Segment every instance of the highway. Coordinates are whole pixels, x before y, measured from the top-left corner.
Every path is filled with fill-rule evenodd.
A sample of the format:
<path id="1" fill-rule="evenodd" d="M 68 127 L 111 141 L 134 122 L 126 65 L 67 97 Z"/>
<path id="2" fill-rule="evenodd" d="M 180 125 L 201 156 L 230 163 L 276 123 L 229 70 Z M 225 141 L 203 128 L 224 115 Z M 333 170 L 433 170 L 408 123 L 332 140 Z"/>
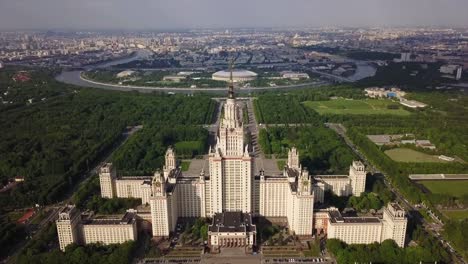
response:
<path id="1" fill-rule="evenodd" d="M 64 71 L 54 79 L 60 82 L 83 87 L 96 88 L 108 90 L 129 91 L 138 91 L 143 93 L 162 92 L 166 92 L 191 94 L 195 92 L 206 92 L 220 94 L 225 94 L 227 91 L 227 87 L 201 88 L 186 88 L 164 87 L 139 86 L 129 85 L 122 85 L 98 82 L 83 78 L 82 71 Z M 325 81 L 313 81 L 311 82 L 294 85 L 283 86 L 236 88 L 236 94 L 248 94 L 259 91 L 283 91 L 306 88 L 307 87 L 319 87 L 330 84 Z"/>

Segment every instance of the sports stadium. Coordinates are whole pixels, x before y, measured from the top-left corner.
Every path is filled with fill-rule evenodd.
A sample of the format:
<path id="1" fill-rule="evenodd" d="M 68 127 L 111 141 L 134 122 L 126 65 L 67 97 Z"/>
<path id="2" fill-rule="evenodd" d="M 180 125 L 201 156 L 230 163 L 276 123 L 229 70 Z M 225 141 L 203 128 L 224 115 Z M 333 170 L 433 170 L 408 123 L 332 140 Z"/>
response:
<path id="1" fill-rule="evenodd" d="M 232 74 L 233 76 L 233 81 L 236 82 L 242 82 L 251 81 L 256 79 L 258 75 L 254 72 L 246 70 L 242 70 L 238 69 L 239 70 L 233 70 Z M 221 70 L 223 71 L 219 71 L 212 74 L 212 79 L 215 80 L 222 81 L 226 81 L 226 82 L 230 81 L 230 71 L 228 70 Z"/>

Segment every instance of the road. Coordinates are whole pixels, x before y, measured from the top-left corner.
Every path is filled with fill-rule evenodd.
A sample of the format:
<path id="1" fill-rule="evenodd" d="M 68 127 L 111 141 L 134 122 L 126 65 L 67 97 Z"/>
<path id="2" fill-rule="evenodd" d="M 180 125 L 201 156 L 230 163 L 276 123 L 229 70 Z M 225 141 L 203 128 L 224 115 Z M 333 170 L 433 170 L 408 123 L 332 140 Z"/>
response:
<path id="1" fill-rule="evenodd" d="M 227 91 L 227 87 L 203 88 L 185 88 L 163 87 L 137 86 L 113 84 L 98 82 L 83 78 L 81 75 L 82 71 L 65 71 L 56 77 L 56 81 L 78 86 L 96 88 L 108 90 L 129 91 L 137 91 L 145 93 L 160 92 L 167 92 L 191 94 L 195 92 L 207 92 L 219 94 L 225 94 Z M 278 90 L 285 91 L 310 87 L 321 87 L 330 83 L 323 81 L 314 81 L 308 83 L 285 86 L 261 87 L 236 88 L 236 94 L 248 94 L 254 92 L 261 91 Z"/>
<path id="2" fill-rule="evenodd" d="M 459 253 L 456 252 L 452 246 L 445 241 L 443 239 L 439 232 L 443 228 L 443 224 L 433 214 L 429 214 L 434 221 L 434 223 L 429 222 L 418 214 L 410 214 L 410 212 L 418 212 L 420 208 L 412 204 L 395 188 L 391 184 L 387 179 L 383 172 L 379 172 L 379 170 L 367 159 L 365 155 L 361 153 L 351 140 L 347 137 L 346 133 L 346 129 L 343 125 L 334 123 L 324 123 L 327 127 L 335 131 L 339 136 L 343 138 L 345 142 L 352 150 L 365 164 L 367 168 L 370 168 L 373 173 L 373 176 L 382 179 L 384 183 L 395 196 L 400 203 L 404 205 L 407 210 L 409 215 L 414 218 L 421 223 L 428 233 L 433 234 L 456 260 L 460 263 L 466 263 Z"/>
<path id="3" fill-rule="evenodd" d="M 32 234 L 31 240 L 33 239 L 37 239 L 47 226 L 47 224 L 56 220 L 58 215 L 59 210 L 62 206 L 71 202 L 72 195 L 78 188 L 81 182 L 93 175 L 97 174 L 100 167 L 102 163 L 108 161 L 114 151 L 125 143 L 130 137 L 132 135 L 142 128 L 142 126 L 135 126 L 129 130 L 122 133 L 122 136 L 119 141 L 116 142 L 111 149 L 106 152 L 101 158 L 93 163 L 93 168 L 82 174 L 79 181 L 68 192 L 65 196 L 64 200 L 51 205 L 48 205 L 42 208 L 43 211 L 48 212 L 48 215 L 39 223 L 37 228 L 36 233 Z M 0 260 L 0 263 L 15 263 L 13 262 L 26 245 L 29 240 L 24 240 L 18 244 L 12 251 L 14 254 L 4 260 Z"/>

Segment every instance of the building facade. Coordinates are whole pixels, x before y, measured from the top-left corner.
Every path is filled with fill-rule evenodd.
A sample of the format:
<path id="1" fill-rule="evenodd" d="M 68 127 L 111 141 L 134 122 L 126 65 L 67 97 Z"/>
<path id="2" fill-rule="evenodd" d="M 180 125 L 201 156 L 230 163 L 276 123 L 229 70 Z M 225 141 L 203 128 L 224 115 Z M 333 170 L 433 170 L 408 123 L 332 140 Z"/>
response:
<path id="1" fill-rule="evenodd" d="M 399 247 L 404 247 L 405 243 L 407 223 L 407 220 L 404 209 L 399 205 L 395 203 L 390 203 L 383 209 L 383 218 L 375 217 L 342 217 L 338 210 L 333 210 L 317 212 L 316 220 L 321 220 L 320 223 L 314 224 L 317 232 L 323 232 L 327 234 L 327 238 L 332 238 L 339 239 L 349 244 L 370 244 L 376 242 L 380 243 L 388 239 L 394 240 Z"/>
<path id="2" fill-rule="evenodd" d="M 213 217 L 213 221 L 208 230 L 209 240 L 209 245 L 215 250 L 216 250 L 222 247 L 251 247 L 255 244 L 256 230 L 256 226 L 252 224 L 252 216 L 248 213 L 244 213 L 237 211 L 239 212 L 234 212 L 216 213 Z"/>
<path id="3" fill-rule="evenodd" d="M 255 169 L 255 161 L 244 139 L 245 133 L 242 117 L 242 108 L 234 97 L 233 82 L 231 81 L 228 97 L 224 105 L 223 115 L 217 132 L 216 141 L 209 149 L 207 171 L 203 170 L 197 175 L 184 175 L 177 163 L 175 151 L 170 147 L 165 154 L 165 164 L 162 171 L 156 171 L 153 176 L 137 177 L 117 177 L 114 167 L 109 163 L 103 165 L 100 172 L 101 194 L 105 198 L 122 197 L 142 198 L 142 204 L 149 204 L 152 227 L 152 234 L 156 237 L 167 237 L 175 231 L 178 218 L 189 217 L 206 217 L 214 219 L 209 238 L 211 245 L 223 247 L 228 245 L 251 246 L 254 241 L 251 237 L 252 233 L 235 231 L 228 235 L 230 229 L 220 228 L 226 225 L 224 219 L 238 215 L 242 221 L 247 221 L 252 226 L 250 230 L 255 230 L 255 225 L 245 219 L 253 217 L 275 218 L 280 217 L 287 219 L 290 230 L 299 236 L 311 236 L 317 223 L 314 219 L 314 203 L 323 202 L 325 191 L 333 191 L 337 196 L 361 195 L 365 189 L 366 173 L 364 165 L 358 161 L 353 162 L 347 175 L 324 175 L 312 176 L 306 168 L 301 167 L 299 153 L 295 147 L 289 150 L 287 162 L 281 175 L 266 175 L 261 167 L 256 176 Z M 359 236 L 363 229 L 356 227 L 351 231 L 340 231 L 343 223 L 328 216 L 329 212 L 320 216 L 321 229 L 330 232 L 331 236 L 347 238 L 346 232 Z M 371 234 L 362 240 L 346 240 L 367 242 L 382 237 L 381 223 L 369 221 L 366 226 Z M 400 234 L 394 226 L 385 231 L 385 237 L 395 237 Z M 398 224 L 394 211 L 389 211 L 387 218 Z M 399 229 L 404 230 L 398 223 Z"/>
<path id="4" fill-rule="evenodd" d="M 124 215 L 120 217 L 116 216 L 104 217 L 95 217 L 90 215 L 83 217 L 78 209 L 74 206 L 69 205 L 60 209 L 58 218 L 56 221 L 57 230 L 60 248 L 63 252 L 67 246 L 71 244 L 84 244 L 95 243 L 110 244 L 123 243 L 127 241 L 137 241 L 137 231 L 136 214 L 133 212 L 128 212 Z"/>

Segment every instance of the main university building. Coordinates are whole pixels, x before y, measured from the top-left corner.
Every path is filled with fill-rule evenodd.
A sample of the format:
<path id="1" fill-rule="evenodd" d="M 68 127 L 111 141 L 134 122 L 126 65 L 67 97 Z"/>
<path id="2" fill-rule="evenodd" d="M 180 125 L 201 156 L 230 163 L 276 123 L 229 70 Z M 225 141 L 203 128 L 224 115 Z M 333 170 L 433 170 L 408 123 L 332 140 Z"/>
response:
<path id="1" fill-rule="evenodd" d="M 365 189 L 366 173 L 364 165 L 358 161 L 353 162 L 347 175 L 325 175 L 313 176 L 300 165 L 298 151 L 294 148 L 289 151 L 288 160 L 280 176 L 266 175 L 262 169 L 255 173 L 255 161 L 244 139 L 244 127 L 241 121 L 241 108 L 236 101 L 231 83 L 215 145 L 210 147 L 208 158 L 208 171 L 202 171 L 197 175 L 185 175 L 177 165 L 176 155 L 172 147 L 167 150 L 163 170 L 146 177 L 117 177 L 116 168 L 109 163 L 103 165 L 99 174 L 102 197 L 141 198 L 143 204 L 150 205 L 150 214 L 145 217 L 151 222 L 151 229 L 154 237 L 167 237 L 175 231 L 178 218 L 187 217 L 195 217 L 212 218 L 212 223 L 209 227 L 209 245 L 216 249 L 223 247 L 250 247 L 256 243 L 256 227 L 252 221 L 252 217 L 279 218 L 286 218 L 290 230 L 299 236 L 307 237 L 316 232 L 326 233 L 329 238 L 337 238 L 349 243 L 367 243 L 380 242 L 386 239 L 394 239 L 399 246 L 404 246 L 407 219 L 404 210 L 396 204 L 389 204 L 384 210 L 383 218 L 373 217 L 344 217 L 334 208 L 322 209 L 314 211 L 314 204 L 324 202 L 324 191 L 333 191 L 337 196 L 361 195 Z M 57 226 L 60 244 L 62 251 L 69 243 L 80 243 L 101 242 L 105 244 L 136 240 L 138 212 L 131 210 L 121 218 L 111 219 L 97 219 L 90 217 L 83 217 L 75 207 L 69 206 L 62 209 L 57 220 Z"/>

